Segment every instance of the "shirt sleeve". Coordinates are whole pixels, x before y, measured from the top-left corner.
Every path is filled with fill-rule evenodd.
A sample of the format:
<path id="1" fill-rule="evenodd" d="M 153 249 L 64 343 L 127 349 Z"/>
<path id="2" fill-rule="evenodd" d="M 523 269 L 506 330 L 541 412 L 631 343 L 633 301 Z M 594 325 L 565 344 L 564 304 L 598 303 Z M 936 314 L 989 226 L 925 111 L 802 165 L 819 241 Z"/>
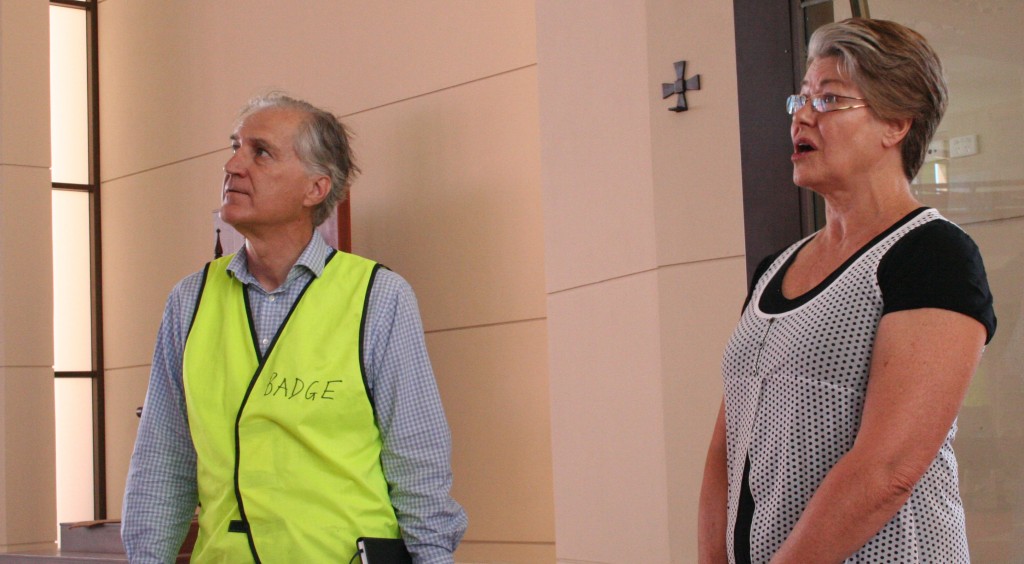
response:
<path id="1" fill-rule="evenodd" d="M 196 482 L 196 456 L 189 430 L 182 384 L 182 354 L 187 328 L 184 317 L 190 319 L 194 306 L 198 288 L 192 292 L 186 291 L 196 284 L 194 275 L 182 282 L 173 290 L 167 302 L 158 334 L 147 393 L 133 453 L 130 461 L 122 510 L 122 539 L 130 562 L 141 564 L 174 562 L 186 535 L 198 502 Z"/>
<path id="2" fill-rule="evenodd" d="M 936 220 L 914 229 L 893 246 L 879 264 L 878 279 L 884 302 L 883 315 L 897 311 L 924 308 L 940 308 L 960 313 L 978 320 L 987 330 L 986 344 L 992 339 L 996 328 L 996 319 L 993 307 L 993 298 L 989 287 L 983 262 L 977 245 L 963 230 L 948 221 Z"/>
<path id="3" fill-rule="evenodd" d="M 381 461 L 403 538 L 416 563 L 452 563 L 454 552 L 467 526 L 466 513 L 450 495 L 452 481 L 451 460 L 451 436 L 428 355 L 417 303 L 411 287 L 398 274 L 380 268 L 370 292 L 367 315 L 365 360 L 367 381 L 374 404 L 383 443 Z"/>

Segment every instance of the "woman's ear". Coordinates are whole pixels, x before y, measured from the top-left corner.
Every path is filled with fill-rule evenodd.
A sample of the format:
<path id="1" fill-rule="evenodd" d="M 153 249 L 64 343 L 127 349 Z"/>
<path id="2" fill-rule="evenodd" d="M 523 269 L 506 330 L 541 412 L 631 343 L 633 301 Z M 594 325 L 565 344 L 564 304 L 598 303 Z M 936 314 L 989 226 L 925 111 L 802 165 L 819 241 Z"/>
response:
<path id="1" fill-rule="evenodd" d="M 895 119 L 887 120 L 887 126 L 883 135 L 883 145 L 887 148 L 895 146 L 901 143 L 908 133 L 913 122 L 912 118 L 897 118 Z"/>

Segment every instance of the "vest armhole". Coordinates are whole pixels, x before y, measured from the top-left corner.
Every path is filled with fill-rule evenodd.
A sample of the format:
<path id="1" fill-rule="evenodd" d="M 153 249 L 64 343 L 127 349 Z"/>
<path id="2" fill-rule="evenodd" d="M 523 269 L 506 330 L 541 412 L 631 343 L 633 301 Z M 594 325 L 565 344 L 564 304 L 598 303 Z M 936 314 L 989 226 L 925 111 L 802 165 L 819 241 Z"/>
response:
<path id="1" fill-rule="evenodd" d="M 362 310 L 359 331 L 359 343 L 358 352 L 360 371 L 364 386 L 364 390 L 371 407 L 374 416 L 375 424 L 377 419 L 377 411 L 372 392 L 368 381 L 365 355 L 366 349 L 366 335 L 368 314 L 370 297 L 377 274 L 381 268 L 385 268 L 381 264 L 376 263 L 371 271 L 364 297 L 364 302 Z"/>
<path id="2" fill-rule="evenodd" d="M 198 294 L 197 294 L 194 307 L 186 336 L 186 343 L 197 317 L 201 300 L 204 293 L 205 287 L 209 276 L 209 272 L 211 264 L 209 261 L 204 267 L 202 281 L 199 288 Z"/>

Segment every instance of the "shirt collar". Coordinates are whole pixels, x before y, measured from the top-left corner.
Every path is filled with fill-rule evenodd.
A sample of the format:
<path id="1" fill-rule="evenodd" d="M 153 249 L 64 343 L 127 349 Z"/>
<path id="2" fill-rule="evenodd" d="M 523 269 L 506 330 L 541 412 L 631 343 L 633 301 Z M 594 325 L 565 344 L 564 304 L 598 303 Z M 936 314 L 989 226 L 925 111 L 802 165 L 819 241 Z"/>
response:
<path id="1" fill-rule="evenodd" d="M 322 275 L 327 258 L 333 250 L 326 242 L 318 230 L 314 231 L 311 239 L 290 270 L 285 284 L 295 278 L 304 270 L 308 271 L 318 278 Z M 244 243 L 242 247 L 235 253 L 228 265 L 227 270 L 240 281 L 244 284 L 258 283 L 248 268 L 247 259 Z"/>

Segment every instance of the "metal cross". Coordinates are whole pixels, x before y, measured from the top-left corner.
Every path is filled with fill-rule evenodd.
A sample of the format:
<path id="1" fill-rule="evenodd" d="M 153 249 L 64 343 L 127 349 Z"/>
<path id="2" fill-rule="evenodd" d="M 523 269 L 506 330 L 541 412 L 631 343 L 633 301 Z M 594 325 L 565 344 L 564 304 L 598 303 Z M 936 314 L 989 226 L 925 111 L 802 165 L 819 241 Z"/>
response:
<path id="1" fill-rule="evenodd" d="M 679 95 L 675 107 L 668 108 L 670 111 L 679 112 L 686 111 L 688 109 L 685 96 L 686 91 L 691 90 L 700 90 L 700 74 L 684 80 L 686 60 L 674 63 L 677 80 L 673 83 L 662 83 L 662 95 L 663 99 L 675 94 Z"/>

